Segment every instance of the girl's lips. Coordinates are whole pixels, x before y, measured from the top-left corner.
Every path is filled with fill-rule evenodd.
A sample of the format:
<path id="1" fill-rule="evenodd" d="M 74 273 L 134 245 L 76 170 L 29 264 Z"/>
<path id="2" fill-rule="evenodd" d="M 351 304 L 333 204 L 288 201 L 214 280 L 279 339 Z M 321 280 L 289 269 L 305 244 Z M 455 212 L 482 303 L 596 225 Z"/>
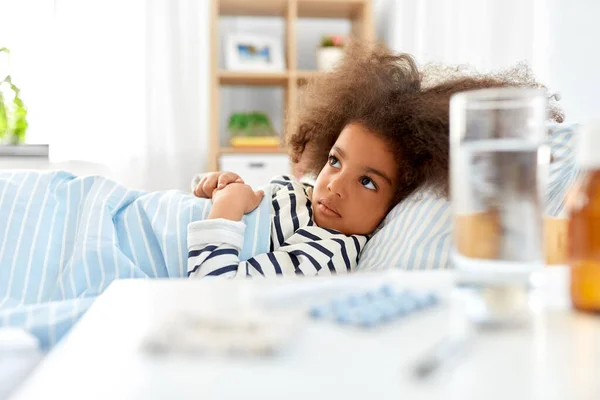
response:
<path id="1" fill-rule="evenodd" d="M 340 217 L 342 216 L 335 211 L 330 208 L 326 205 L 325 205 L 323 201 L 319 201 L 318 203 L 318 207 L 321 212 L 325 215 L 332 217 Z"/>

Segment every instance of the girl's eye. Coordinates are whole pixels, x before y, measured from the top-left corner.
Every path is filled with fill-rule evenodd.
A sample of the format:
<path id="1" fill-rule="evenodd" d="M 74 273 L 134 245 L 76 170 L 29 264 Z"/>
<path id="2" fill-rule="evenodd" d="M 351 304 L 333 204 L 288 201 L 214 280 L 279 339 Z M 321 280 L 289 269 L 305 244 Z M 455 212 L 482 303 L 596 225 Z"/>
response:
<path id="1" fill-rule="evenodd" d="M 332 155 L 330 155 L 329 158 L 329 164 L 333 167 L 339 167 L 339 163 L 340 165 L 338 158 Z"/>
<path id="2" fill-rule="evenodd" d="M 372 190 L 377 190 L 377 188 L 371 178 L 365 176 L 361 178 L 360 179 L 360 183 L 366 188 Z"/>

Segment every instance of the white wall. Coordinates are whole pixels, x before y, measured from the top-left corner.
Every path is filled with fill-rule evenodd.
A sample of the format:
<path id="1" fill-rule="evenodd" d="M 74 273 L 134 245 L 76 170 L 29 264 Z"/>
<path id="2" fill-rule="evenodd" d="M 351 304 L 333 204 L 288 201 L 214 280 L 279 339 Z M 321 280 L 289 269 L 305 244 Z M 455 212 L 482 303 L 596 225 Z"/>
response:
<path id="1" fill-rule="evenodd" d="M 394 17 L 395 19 L 394 11 L 396 7 L 396 0 L 375 0 L 373 6 L 375 24 L 376 36 L 378 40 L 389 45 L 390 45 L 393 38 Z"/>
<path id="2" fill-rule="evenodd" d="M 386 0 L 387 24 L 383 29 L 390 45 L 394 50 L 414 54 L 420 63 L 432 61 L 450 64 L 469 64 L 481 70 L 500 69 L 524 61 L 531 66 L 538 79 L 562 96 L 561 103 L 566 112 L 568 122 L 584 122 L 593 117 L 600 117 L 600 107 L 595 99 L 600 90 L 600 52 L 597 47 L 600 36 L 600 1 L 596 0 L 415 0 Z"/>
<path id="3" fill-rule="evenodd" d="M 549 50 L 548 81 L 551 86 L 561 94 L 562 98 L 561 102 L 566 112 L 567 121 L 583 123 L 592 118 L 600 118 L 600 102 L 598 98 L 600 94 L 600 53 L 599 49 L 600 33 L 600 0 L 579 0 L 575 1 L 553 0 L 547 0 L 549 5 Z"/>
<path id="4" fill-rule="evenodd" d="M 435 62 L 447 64 L 469 64 L 480 70 L 487 70 L 507 67 L 520 61 L 535 62 L 534 58 L 539 55 L 533 51 L 536 34 L 535 20 L 539 10 L 539 0 L 389 0 L 389 14 L 394 15 L 390 20 L 387 34 L 390 47 L 399 52 L 406 52 L 414 55 L 419 63 Z"/>

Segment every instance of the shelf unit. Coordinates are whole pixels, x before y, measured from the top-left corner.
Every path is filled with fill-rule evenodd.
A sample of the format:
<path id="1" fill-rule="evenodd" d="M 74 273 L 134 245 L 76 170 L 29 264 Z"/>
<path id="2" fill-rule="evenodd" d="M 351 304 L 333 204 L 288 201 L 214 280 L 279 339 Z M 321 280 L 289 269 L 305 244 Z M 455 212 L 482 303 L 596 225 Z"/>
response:
<path id="1" fill-rule="evenodd" d="M 285 132 L 296 116 L 298 88 L 309 80 L 323 73 L 318 71 L 297 70 L 297 42 L 296 21 L 301 18 L 337 18 L 350 20 L 352 25 L 351 33 L 353 37 L 369 40 L 373 40 L 375 35 L 371 0 L 211 0 L 211 75 L 210 79 L 211 91 L 210 101 L 211 107 L 209 168 L 214 171 L 219 170 L 219 156 L 226 154 L 286 154 L 285 149 L 259 148 L 245 149 L 220 146 L 219 106 L 221 86 L 275 86 L 284 88 L 284 119 L 287 125 L 283 128 Z M 223 16 L 265 16 L 282 17 L 285 21 L 284 50 L 287 70 L 283 72 L 264 73 L 223 71 L 219 67 L 219 53 L 221 49 L 219 38 L 219 18 Z"/>
<path id="2" fill-rule="evenodd" d="M 220 147 L 219 151 L 220 155 L 227 154 L 286 154 L 286 150 L 283 148 L 242 148 L 224 147 Z"/>

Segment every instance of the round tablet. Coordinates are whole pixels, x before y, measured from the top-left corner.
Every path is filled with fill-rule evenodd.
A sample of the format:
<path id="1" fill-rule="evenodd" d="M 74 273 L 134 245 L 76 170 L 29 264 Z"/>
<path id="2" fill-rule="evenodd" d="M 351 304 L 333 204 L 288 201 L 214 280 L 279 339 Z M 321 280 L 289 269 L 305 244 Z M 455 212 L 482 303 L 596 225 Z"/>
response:
<path id="1" fill-rule="evenodd" d="M 393 286 L 389 284 L 385 284 L 387 285 L 383 285 L 379 290 L 379 292 L 385 296 L 391 297 L 392 296 L 396 294 L 396 292 Z"/>
<path id="2" fill-rule="evenodd" d="M 361 310 L 357 314 L 357 323 L 362 326 L 367 327 L 372 327 L 377 325 L 383 322 L 383 313 L 375 307 L 368 307 Z"/>
<path id="3" fill-rule="evenodd" d="M 310 311 L 310 315 L 314 318 L 319 319 L 325 318 L 329 315 L 331 311 L 330 310 L 327 306 L 322 305 L 319 305 L 311 307 Z"/>

